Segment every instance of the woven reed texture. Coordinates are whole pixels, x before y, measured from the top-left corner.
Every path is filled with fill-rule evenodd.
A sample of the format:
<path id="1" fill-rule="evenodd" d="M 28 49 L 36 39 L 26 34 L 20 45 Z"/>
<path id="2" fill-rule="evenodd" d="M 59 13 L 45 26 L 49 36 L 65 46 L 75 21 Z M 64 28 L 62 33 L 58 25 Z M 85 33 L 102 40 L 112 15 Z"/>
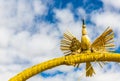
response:
<path id="1" fill-rule="evenodd" d="M 26 69 L 26 70 L 23 71 L 18 74 L 10 79 L 9 81 L 25 81 L 31 77 L 39 73 L 44 71 L 55 67 L 61 65 L 73 65 L 79 63 L 89 62 L 100 61 L 116 62 L 120 62 L 120 54 L 114 53 L 86 53 L 82 54 L 78 54 L 65 56 L 53 59 L 42 63 L 38 64 Z"/>

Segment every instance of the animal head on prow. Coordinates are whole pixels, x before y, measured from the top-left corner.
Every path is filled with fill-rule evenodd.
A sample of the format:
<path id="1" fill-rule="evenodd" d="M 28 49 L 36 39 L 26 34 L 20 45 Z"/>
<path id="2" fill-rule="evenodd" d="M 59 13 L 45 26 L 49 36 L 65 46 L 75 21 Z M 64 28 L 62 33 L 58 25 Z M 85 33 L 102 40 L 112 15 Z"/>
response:
<path id="1" fill-rule="evenodd" d="M 87 35 L 87 32 L 85 22 L 83 18 L 82 20 L 82 35 Z"/>

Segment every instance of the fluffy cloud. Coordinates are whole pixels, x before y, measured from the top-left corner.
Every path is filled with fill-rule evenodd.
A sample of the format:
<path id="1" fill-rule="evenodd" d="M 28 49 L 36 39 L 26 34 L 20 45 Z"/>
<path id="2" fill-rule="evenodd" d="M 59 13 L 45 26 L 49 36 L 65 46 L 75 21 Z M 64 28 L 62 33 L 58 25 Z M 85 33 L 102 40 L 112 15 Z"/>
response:
<path id="1" fill-rule="evenodd" d="M 118 11 L 114 11 L 110 9 L 112 8 L 110 7 L 106 4 L 111 4 L 111 7 L 112 5 L 115 9 L 116 8 L 115 3 L 117 6 L 117 3 L 116 3 L 111 0 L 108 2 L 108 0 L 104 0 L 103 3 L 104 3 L 104 7 L 98 10 L 92 12 L 91 15 L 91 21 L 95 24 L 96 28 L 96 30 L 99 34 L 103 32 L 103 30 L 105 30 L 108 26 L 112 28 L 115 34 L 115 45 L 116 45 L 115 49 L 118 49 L 120 45 L 120 41 L 119 43 L 120 39 L 120 35 L 119 37 L 120 32 L 119 34 L 120 28 L 119 29 L 120 25 L 119 23 L 120 19 L 119 12 Z M 110 3 L 114 2 L 113 3 L 113 4 Z M 107 10 L 106 8 L 107 6 Z M 119 4 L 119 1 L 118 2 Z"/>
<path id="2" fill-rule="evenodd" d="M 104 2 L 104 7 L 108 9 L 113 8 L 119 10 L 120 6 L 119 3 L 120 5 L 120 0 L 115 1 L 111 0 L 102 0 L 103 4 Z"/>
<path id="3" fill-rule="evenodd" d="M 61 32 L 62 33 L 63 33 L 67 30 L 69 30 L 71 32 L 80 39 L 81 31 L 81 22 L 77 21 L 75 21 L 74 15 L 70 9 L 68 8 L 60 10 L 58 9 L 59 10 L 54 10 L 55 14 L 55 18 L 59 21 L 57 24 L 58 27 Z"/>

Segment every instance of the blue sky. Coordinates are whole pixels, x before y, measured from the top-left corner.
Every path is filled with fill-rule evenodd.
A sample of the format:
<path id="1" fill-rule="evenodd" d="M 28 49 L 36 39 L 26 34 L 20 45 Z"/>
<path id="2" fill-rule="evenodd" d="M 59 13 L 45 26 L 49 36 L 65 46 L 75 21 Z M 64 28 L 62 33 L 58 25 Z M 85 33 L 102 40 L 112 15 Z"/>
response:
<path id="1" fill-rule="evenodd" d="M 86 22 L 89 37 L 90 37 L 92 43 L 109 25 L 112 28 L 115 33 L 115 52 L 120 52 L 120 15 L 119 16 L 120 10 L 120 0 L 115 1 L 113 0 L 0 0 L 0 80 L 5 81 L 6 81 L 11 77 L 15 75 L 25 69 L 33 65 L 52 59 L 58 57 L 63 56 L 63 54 L 60 49 L 60 41 L 62 37 L 64 32 L 67 30 L 71 31 L 78 39 L 80 39 L 81 33 L 81 19 L 84 18 Z M 85 64 L 81 64 L 79 69 L 72 67 L 74 66 L 59 66 L 55 68 L 48 70 L 33 77 L 26 81 L 54 81 L 52 80 L 59 81 L 107 81 L 105 80 L 114 81 L 112 80 L 120 81 L 120 76 L 119 78 L 120 73 L 119 64 L 113 63 L 108 63 L 102 68 L 98 67 L 98 65 L 94 63 L 93 63 L 96 73 L 97 74 L 90 78 L 85 78 Z"/>
<path id="2" fill-rule="evenodd" d="M 69 6 L 72 8 L 70 9 L 73 13 L 76 20 L 78 20 L 79 15 L 77 11 L 77 9 L 81 7 L 82 9 L 83 7 L 87 14 L 91 13 L 93 10 L 97 10 L 103 7 L 103 5 L 102 1 L 98 0 L 94 1 L 95 0 L 90 1 L 86 0 L 71 0 L 73 1 L 67 0 L 54 0 L 56 1 L 52 1 L 48 3 L 47 4 L 49 8 L 47 14 L 46 13 L 43 17 L 42 15 L 43 19 L 45 19 L 45 21 L 47 21 L 51 23 L 55 23 L 57 21 L 54 17 L 55 13 L 54 14 L 54 9 L 64 9 L 68 7 Z M 37 22 L 41 20 L 41 16 L 37 15 L 36 15 L 35 19 Z M 46 2 L 45 0 L 44 3 Z"/>

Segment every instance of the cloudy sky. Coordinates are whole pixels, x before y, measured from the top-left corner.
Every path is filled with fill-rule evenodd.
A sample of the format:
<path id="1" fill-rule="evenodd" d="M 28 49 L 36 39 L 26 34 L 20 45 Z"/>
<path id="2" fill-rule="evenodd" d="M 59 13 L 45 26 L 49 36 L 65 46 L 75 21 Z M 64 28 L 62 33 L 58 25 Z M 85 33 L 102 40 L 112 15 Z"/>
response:
<path id="1" fill-rule="evenodd" d="M 12 77 L 23 70 L 35 64 L 43 62 L 56 57 L 63 56 L 63 54 L 59 48 L 61 39 L 63 34 L 66 30 L 70 30 L 78 39 L 80 39 L 81 33 L 81 20 L 83 17 L 86 21 L 87 29 L 88 29 L 89 37 L 91 38 L 91 42 L 94 41 L 97 36 L 98 36 L 109 26 L 114 30 L 115 34 L 115 44 L 116 46 L 114 50 L 119 53 L 120 51 L 120 0 L 115 1 L 113 0 L 0 0 L 0 81 L 8 81 L 9 78 Z M 33 77 L 27 80 L 28 81 L 108 81 L 106 80 L 111 81 L 117 80 L 115 81 L 120 81 L 120 65 L 115 63 L 108 63 L 102 68 L 98 67 L 98 65 L 93 63 L 96 73 L 97 74 L 92 77 L 88 78 L 85 77 L 85 64 L 81 64 L 79 69 L 72 67 L 74 66 L 61 66 L 48 70 Z"/>

